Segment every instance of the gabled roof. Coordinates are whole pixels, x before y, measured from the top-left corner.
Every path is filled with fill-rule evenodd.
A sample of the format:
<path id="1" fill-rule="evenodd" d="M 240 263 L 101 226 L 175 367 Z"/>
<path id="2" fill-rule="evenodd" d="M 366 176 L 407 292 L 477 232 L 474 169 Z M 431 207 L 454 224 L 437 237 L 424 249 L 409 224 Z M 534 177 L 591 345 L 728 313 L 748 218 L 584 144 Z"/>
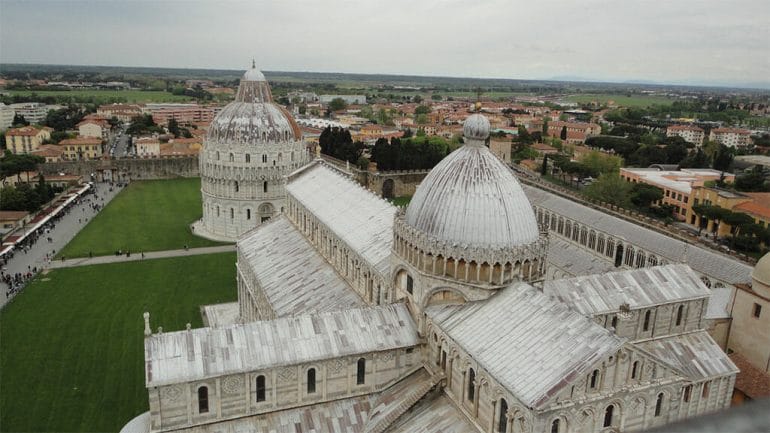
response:
<path id="1" fill-rule="evenodd" d="M 187 382 L 230 374 L 262 370 L 270 368 L 323 360 L 364 353 L 416 346 L 420 341 L 416 327 L 405 305 L 400 303 L 367 308 L 267 320 L 218 328 L 203 328 L 151 335 L 145 338 L 145 370 L 147 387 Z"/>
<path id="2" fill-rule="evenodd" d="M 286 187 L 287 193 L 305 207 L 340 239 L 383 275 L 388 275 L 393 237 L 393 226 L 396 207 L 363 188 L 350 178 L 321 162 L 317 161 L 292 174 Z"/>
<path id="3" fill-rule="evenodd" d="M 731 284 L 747 283 L 751 281 L 750 277 L 751 267 L 737 260 L 695 245 L 689 245 L 684 242 L 591 208 L 535 187 L 523 185 L 524 190 L 529 200 L 533 206 L 538 206 L 582 223 L 598 231 L 623 239 L 632 244 L 655 254 L 671 262 L 680 262 L 684 256 L 688 264 L 692 269 L 700 273 Z"/>
<path id="4" fill-rule="evenodd" d="M 621 304 L 628 304 L 631 309 L 636 309 L 693 299 L 710 297 L 711 292 L 687 265 L 677 264 L 664 266 L 628 270 L 599 274 L 580 276 L 572 278 L 546 281 L 542 292 L 556 297 L 582 314 L 588 316 L 619 311 Z"/>
<path id="5" fill-rule="evenodd" d="M 692 381 L 697 381 L 737 373 L 738 369 L 735 365 L 709 335 L 705 330 L 699 330 L 691 333 L 656 339 L 634 344 L 635 346 L 652 355 L 661 361 L 675 368 L 684 374 Z"/>
<path id="6" fill-rule="evenodd" d="M 525 283 L 518 283 L 502 290 L 489 299 L 456 306 L 432 306 L 426 310 L 431 319 L 502 385 L 528 407 L 540 408 L 563 387 L 590 369 L 597 363 L 619 349 L 625 341 L 586 317 L 568 308 L 565 304 Z"/>
<path id="7" fill-rule="evenodd" d="M 239 267 L 248 267 L 255 277 L 277 317 L 341 310 L 364 307 L 365 304 L 357 294 L 319 253 L 308 242 L 305 238 L 283 214 L 242 236 L 237 243 L 239 258 L 245 259 L 245 263 L 239 262 Z"/>

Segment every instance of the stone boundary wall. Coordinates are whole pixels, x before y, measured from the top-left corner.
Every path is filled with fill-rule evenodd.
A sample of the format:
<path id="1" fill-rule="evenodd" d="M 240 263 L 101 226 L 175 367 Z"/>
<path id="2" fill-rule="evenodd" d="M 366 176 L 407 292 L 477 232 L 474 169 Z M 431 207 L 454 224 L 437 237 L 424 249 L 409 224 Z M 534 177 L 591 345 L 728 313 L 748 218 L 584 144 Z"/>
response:
<path id="1" fill-rule="evenodd" d="M 182 177 L 200 177 L 198 155 L 190 157 L 150 158 L 130 158 L 59 162 L 55 163 L 46 163 L 38 165 L 38 171 L 44 175 L 63 173 L 81 175 L 85 181 L 93 180 L 98 181 L 126 181 L 133 180 L 166 179 Z"/>

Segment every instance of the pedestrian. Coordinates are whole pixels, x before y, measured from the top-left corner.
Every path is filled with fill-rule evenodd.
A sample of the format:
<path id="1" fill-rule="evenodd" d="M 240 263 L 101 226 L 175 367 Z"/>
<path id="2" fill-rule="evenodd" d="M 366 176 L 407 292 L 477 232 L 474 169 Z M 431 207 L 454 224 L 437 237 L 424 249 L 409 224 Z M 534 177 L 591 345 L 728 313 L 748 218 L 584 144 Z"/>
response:
<path id="1" fill-rule="evenodd" d="M 141 259 L 144 259 L 145 256 L 142 250 L 141 255 Z"/>

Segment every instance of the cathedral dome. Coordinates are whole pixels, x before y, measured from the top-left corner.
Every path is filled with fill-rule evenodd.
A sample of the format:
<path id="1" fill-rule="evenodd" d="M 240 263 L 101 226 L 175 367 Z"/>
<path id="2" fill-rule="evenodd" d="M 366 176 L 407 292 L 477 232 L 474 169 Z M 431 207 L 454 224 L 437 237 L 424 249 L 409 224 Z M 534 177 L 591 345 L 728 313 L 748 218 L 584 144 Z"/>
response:
<path id="1" fill-rule="evenodd" d="M 752 288 L 757 292 L 761 292 L 763 295 L 770 296 L 770 253 L 766 253 L 756 264 L 751 275 L 753 282 Z"/>
<path id="2" fill-rule="evenodd" d="M 253 64 L 251 69 L 246 71 L 242 77 L 234 101 L 226 106 L 217 115 L 210 125 L 207 137 L 207 145 L 258 144 L 289 142 L 301 139 L 301 132 L 293 117 L 282 107 L 273 102 L 270 86 L 262 73 Z"/>
<path id="3" fill-rule="evenodd" d="M 484 116 L 476 114 L 469 117 L 464 124 L 465 145 L 449 155 L 434 168 L 419 186 L 406 211 L 405 220 L 408 225 L 435 240 L 451 244 L 485 248 L 509 248 L 534 243 L 539 239 L 539 231 L 534 212 L 518 181 L 509 168 L 490 152 L 484 144 L 489 135 L 489 122 Z"/>

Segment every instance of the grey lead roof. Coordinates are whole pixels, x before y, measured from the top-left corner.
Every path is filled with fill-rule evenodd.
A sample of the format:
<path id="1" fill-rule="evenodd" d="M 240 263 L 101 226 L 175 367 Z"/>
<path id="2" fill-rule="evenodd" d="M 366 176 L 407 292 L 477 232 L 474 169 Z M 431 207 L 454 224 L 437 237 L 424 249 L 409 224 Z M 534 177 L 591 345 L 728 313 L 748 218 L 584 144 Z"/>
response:
<path id="1" fill-rule="evenodd" d="M 685 255 L 687 263 L 697 272 L 731 284 L 747 283 L 751 281 L 750 275 L 751 267 L 739 261 L 696 245 L 691 245 L 684 242 L 588 207 L 532 186 L 522 185 L 526 194 L 533 206 L 539 206 L 552 211 L 560 215 L 571 218 L 597 230 L 625 240 L 630 243 L 666 259 L 670 262 L 680 262 Z"/>
<path id="2" fill-rule="evenodd" d="M 397 208 L 363 188 L 353 180 L 328 167 L 324 163 L 316 162 L 300 171 L 286 186 L 287 192 L 304 206 L 339 238 L 384 276 L 388 274 L 393 236 L 393 228 L 394 218 Z"/>
<path id="3" fill-rule="evenodd" d="M 151 335 L 145 338 L 145 367 L 147 387 L 187 382 L 230 374 L 316 361 L 357 354 L 415 346 L 420 343 L 416 327 L 405 305 L 400 303 L 383 306 L 276 319 L 269 321 L 260 321 L 220 328 L 203 328 Z"/>
<path id="4" fill-rule="evenodd" d="M 239 257 L 246 260 L 238 266 L 248 266 L 251 270 L 277 317 L 358 308 L 365 306 L 364 302 L 322 256 L 310 245 L 306 239 L 283 214 L 241 237 L 237 245 Z"/>
<path id="5" fill-rule="evenodd" d="M 488 300 L 473 302 L 457 306 L 435 306 L 427 308 L 427 313 L 438 326 L 443 330 L 503 386 L 529 407 L 539 408 L 568 383 L 587 371 L 595 364 L 620 348 L 625 341 L 557 300 L 524 283 L 518 283 L 501 290 Z"/>
<path id="6" fill-rule="evenodd" d="M 704 330 L 690 333 L 652 340 L 635 344 L 635 346 L 653 355 L 662 361 L 680 371 L 694 381 L 737 373 L 738 369 L 724 352 Z"/>
<path id="7" fill-rule="evenodd" d="M 548 265 L 556 267 L 573 276 L 597 274 L 613 271 L 617 269 L 612 262 L 603 258 L 572 242 L 566 240 L 558 236 L 550 236 L 549 241 L 547 259 Z"/>
<path id="8" fill-rule="evenodd" d="M 628 303 L 631 309 L 636 309 L 691 299 L 710 297 L 711 292 L 687 265 L 678 264 L 637 269 L 625 270 L 615 272 L 548 281 L 544 282 L 543 292 L 556 297 L 582 314 L 588 316 L 618 311 L 621 304 Z"/>

